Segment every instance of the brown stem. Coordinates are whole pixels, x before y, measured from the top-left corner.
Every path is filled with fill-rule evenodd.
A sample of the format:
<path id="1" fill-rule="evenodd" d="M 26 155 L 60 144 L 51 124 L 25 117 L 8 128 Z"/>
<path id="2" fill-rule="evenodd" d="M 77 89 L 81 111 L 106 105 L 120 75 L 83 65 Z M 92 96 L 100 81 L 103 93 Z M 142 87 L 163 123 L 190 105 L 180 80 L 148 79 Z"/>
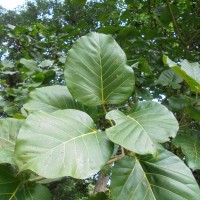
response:
<path id="1" fill-rule="evenodd" d="M 108 165 L 110 165 L 114 162 L 118 161 L 119 160 L 124 156 L 122 155 L 118 155 L 120 156 L 116 156 L 112 158 L 112 159 L 107 162 Z"/>
<path id="2" fill-rule="evenodd" d="M 94 193 L 95 194 L 101 192 L 105 192 L 106 190 L 107 183 L 109 179 L 109 176 L 104 173 L 104 171 L 100 171 L 98 179 L 95 186 Z"/>
<path id="3" fill-rule="evenodd" d="M 170 4 L 168 0 L 165 0 L 165 2 L 167 6 L 168 12 L 169 10 L 170 17 L 171 17 L 174 29 L 178 36 L 181 42 L 184 46 L 187 46 L 188 44 L 183 38 L 181 34 L 180 30 L 176 22 L 175 18 L 173 14 L 173 12 L 171 8 Z"/>
<path id="4" fill-rule="evenodd" d="M 35 182 L 40 181 L 46 179 L 46 178 L 38 176 L 39 177 L 37 177 L 30 179 L 29 178 L 29 182 Z"/>
<path id="5" fill-rule="evenodd" d="M 199 34 L 200 33 L 200 29 L 198 30 L 193 34 L 191 35 L 193 35 L 189 41 L 188 43 L 191 44 L 193 41 L 193 39 L 194 41 Z"/>
<path id="6" fill-rule="evenodd" d="M 109 179 L 109 175 L 106 175 L 103 170 L 101 171 L 100 171 L 98 179 L 95 186 L 94 193 L 95 194 L 101 192 L 105 192 L 106 190 L 107 183 Z M 108 161 L 107 164 L 111 166 L 113 162 L 115 162 L 119 160 L 124 156 L 120 155 L 118 156 L 117 156 Z"/>

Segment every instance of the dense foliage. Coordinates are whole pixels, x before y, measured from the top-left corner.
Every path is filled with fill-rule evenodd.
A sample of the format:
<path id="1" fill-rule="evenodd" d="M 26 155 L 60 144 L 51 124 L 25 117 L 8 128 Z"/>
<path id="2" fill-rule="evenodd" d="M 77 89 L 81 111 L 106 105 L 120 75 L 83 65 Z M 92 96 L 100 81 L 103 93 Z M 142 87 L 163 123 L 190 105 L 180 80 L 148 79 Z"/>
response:
<path id="1" fill-rule="evenodd" d="M 0 8 L 0 54 L 1 58 L 0 69 L 0 111 L 1 115 L 0 124 L 0 199 L 28 199 L 32 197 L 36 199 L 46 200 L 51 199 L 139 199 L 171 199 L 199 199 L 200 191 L 197 182 L 200 183 L 200 76 L 200 42 L 200 2 L 193 0 L 162 0 L 145 0 L 141 1 L 119 0 L 86 1 L 82 0 L 29 0 L 23 6 L 11 11 Z"/>

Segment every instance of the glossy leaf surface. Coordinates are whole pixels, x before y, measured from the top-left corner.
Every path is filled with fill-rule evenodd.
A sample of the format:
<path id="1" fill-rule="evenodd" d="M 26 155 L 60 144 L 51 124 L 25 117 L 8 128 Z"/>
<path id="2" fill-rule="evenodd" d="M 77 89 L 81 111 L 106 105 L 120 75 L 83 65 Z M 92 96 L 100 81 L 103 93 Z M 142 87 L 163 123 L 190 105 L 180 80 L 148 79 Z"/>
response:
<path id="1" fill-rule="evenodd" d="M 16 146 L 17 162 L 18 165 L 21 170 L 29 169 L 42 176 L 48 178 L 56 178 L 64 176 L 71 176 L 75 178 L 85 178 L 93 175 L 100 170 L 110 157 L 113 151 L 113 145 L 108 140 L 104 132 L 96 130 L 93 120 L 85 113 L 77 110 L 72 110 L 68 109 L 68 110 L 57 111 L 51 114 L 43 112 L 35 112 L 28 117 L 24 125 L 20 130 Z"/>
<path id="2" fill-rule="evenodd" d="M 133 90 L 134 86 L 134 75 L 133 71 L 130 67 L 126 65 L 126 56 L 124 52 L 111 36 L 106 35 L 97 33 L 90 33 L 87 35 L 82 37 L 75 43 L 70 51 L 68 56 L 66 60 L 65 75 L 65 79 L 70 92 L 78 101 L 85 105 L 93 106 L 103 104 L 116 104 L 124 102 L 131 94 Z"/>
<path id="3" fill-rule="evenodd" d="M 146 101 L 147 102 L 141 102 L 135 104 L 130 112 L 127 116 L 119 111 L 112 111 L 107 114 L 105 118 L 115 121 L 116 125 L 106 130 L 107 135 L 110 140 L 122 146 L 127 149 L 139 154 L 156 153 L 155 143 L 162 143 L 168 141 L 170 137 L 175 137 L 176 133 L 178 129 L 178 124 L 175 118 L 171 112 L 164 106 L 158 103 L 154 102 L 150 102 Z"/>
<path id="4" fill-rule="evenodd" d="M 17 135 L 21 126 L 24 121 L 25 120 L 20 120 L 9 118 L 5 119 L 0 119 L 0 163 L 7 163 L 14 164 L 14 152 Z"/>
<path id="5" fill-rule="evenodd" d="M 197 132 L 192 132 L 189 134 L 181 134 L 177 135 L 177 137 L 173 140 L 173 144 L 178 147 L 181 147 L 182 150 L 185 155 L 188 166 L 194 170 L 196 169 L 200 169 L 200 134 Z"/>
<path id="6" fill-rule="evenodd" d="M 53 112 L 61 109 L 65 109 L 69 108 L 70 109 L 75 108 L 74 101 L 66 86 L 62 86 L 56 85 L 58 86 L 51 86 L 39 88 L 36 89 L 30 93 L 28 102 L 23 106 L 23 110 L 24 109 L 29 113 L 41 110 L 48 112 Z"/>
<path id="7" fill-rule="evenodd" d="M 112 196 L 114 200 L 161 200 L 184 200 L 182 199 L 198 200 L 200 193 L 199 187 L 190 170 L 180 159 L 170 152 L 163 150 L 159 150 L 158 158 L 156 159 L 150 155 L 142 156 L 130 157 L 126 156 L 121 160 L 116 163 L 113 169 L 111 180 L 111 190 Z"/>

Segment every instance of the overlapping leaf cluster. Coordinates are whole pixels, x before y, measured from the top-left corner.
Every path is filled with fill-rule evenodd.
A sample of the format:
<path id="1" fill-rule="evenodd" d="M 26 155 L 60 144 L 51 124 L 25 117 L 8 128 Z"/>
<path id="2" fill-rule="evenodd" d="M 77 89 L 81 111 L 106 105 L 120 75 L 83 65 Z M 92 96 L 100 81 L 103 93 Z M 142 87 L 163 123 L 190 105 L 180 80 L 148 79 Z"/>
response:
<path id="1" fill-rule="evenodd" d="M 30 170 L 42 177 L 49 178 L 56 178 L 67 176 L 83 179 L 96 174 L 99 171 L 112 159 L 114 148 L 114 143 L 121 146 L 121 148 L 127 151 L 125 158 L 122 150 L 118 160 L 113 168 L 113 173 L 111 179 L 111 191 L 114 199 L 160 199 L 158 198 L 168 199 L 170 190 L 170 199 L 183 198 L 198 199 L 199 189 L 189 169 L 184 165 L 182 161 L 159 145 L 159 143 L 164 143 L 175 137 L 178 130 L 178 124 L 173 114 L 164 106 L 156 102 L 152 102 L 148 101 L 136 103 L 126 114 L 117 109 L 106 113 L 106 105 L 116 105 L 126 102 L 133 92 L 135 80 L 133 71 L 130 67 L 126 65 L 126 57 L 123 51 L 111 36 L 95 33 L 90 33 L 77 41 L 69 52 L 65 66 L 65 77 L 67 86 L 55 86 L 45 87 L 37 89 L 30 94 L 29 100 L 23 107 L 24 115 L 29 115 L 21 127 L 21 122 L 14 122 L 22 128 L 16 128 L 15 131 L 20 130 L 18 134 L 11 132 L 14 136 L 7 139 L 3 129 L 1 132 L 2 137 L 1 144 L 1 148 L 9 152 L 9 149 L 14 150 L 14 160 L 6 161 L 11 164 L 15 161 L 21 172 Z M 98 128 L 92 118 L 86 113 L 76 109 L 80 103 L 84 106 L 103 106 L 105 113 L 105 117 L 109 120 L 111 127 L 107 126 L 104 130 Z M 8 144 L 16 141 L 15 149 Z M 13 190 L 12 195 L 16 195 L 17 189 Z M 4 157 L 1 162 L 6 162 Z M 2 193 L 3 197 L 6 195 Z"/>
<path id="2" fill-rule="evenodd" d="M 1 13 L 4 25 L 0 26 L 1 45 L 0 52 L 3 60 L 0 65 L 1 87 L 0 95 L 1 117 L 5 118 L 0 120 L 0 186 L 0 199 L 51 199 L 49 191 L 41 184 L 40 179 L 50 182 L 64 176 L 70 176 L 81 180 L 94 175 L 107 166 L 112 165 L 110 182 L 109 187 L 111 191 L 110 198 L 115 199 L 199 199 L 199 188 L 191 172 L 196 173 L 200 168 L 199 161 L 200 147 L 199 141 L 200 119 L 199 99 L 200 85 L 200 72 L 198 51 L 199 33 L 198 27 L 199 9 L 198 3 L 194 1 L 189 2 L 185 0 L 171 3 L 167 0 L 163 3 L 147 1 L 105 1 L 101 2 L 89 1 L 56 1 L 52 0 L 27 4 L 27 12 L 22 10 L 20 15 Z M 100 194 L 96 198 L 106 198 L 106 194 Z M 92 31 L 97 31 L 89 34 L 85 34 Z"/>

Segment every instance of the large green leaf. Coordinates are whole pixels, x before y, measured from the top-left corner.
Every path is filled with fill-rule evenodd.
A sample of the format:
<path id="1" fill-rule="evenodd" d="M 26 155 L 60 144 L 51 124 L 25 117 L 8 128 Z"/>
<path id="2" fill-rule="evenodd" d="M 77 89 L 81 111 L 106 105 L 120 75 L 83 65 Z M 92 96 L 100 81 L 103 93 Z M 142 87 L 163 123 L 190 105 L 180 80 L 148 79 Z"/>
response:
<path id="1" fill-rule="evenodd" d="M 114 120 L 116 124 L 114 127 L 107 129 L 106 133 L 110 140 L 124 147 L 129 150 L 133 151 L 139 154 L 156 153 L 155 143 L 162 143 L 168 141 L 170 137 L 175 137 L 176 133 L 178 130 L 178 124 L 175 118 L 171 112 L 164 106 L 156 102 L 151 102 L 145 101 L 147 102 L 141 102 L 134 105 L 130 112 L 127 116 L 121 112 L 114 110 L 110 112 L 105 117 L 110 120 Z"/>
<path id="2" fill-rule="evenodd" d="M 66 60 L 65 75 L 65 79 L 70 92 L 78 101 L 85 105 L 93 106 L 103 104 L 116 104 L 124 102 L 131 94 L 133 90 L 134 86 L 134 74 L 131 68 L 126 65 L 126 55 L 120 47 L 111 36 L 106 35 L 98 33 L 91 33 L 86 36 L 81 37 L 73 46 L 69 52 L 68 56 Z"/>
<path id="3" fill-rule="evenodd" d="M 175 63 L 172 61 L 166 56 L 164 56 L 163 59 L 164 63 L 168 65 L 182 78 L 187 82 L 190 87 L 192 91 L 196 92 L 200 92 L 200 70 L 199 63 L 195 62 L 196 63 L 190 63 L 186 60 L 183 60 L 180 64 L 181 67 L 180 67 Z"/>
<path id="4" fill-rule="evenodd" d="M 14 164 L 14 152 L 17 135 L 21 126 L 24 121 L 25 120 L 11 119 L 13 118 L 9 118 L 5 119 L 0 119 L 0 163 L 7 163 Z"/>
<path id="5" fill-rule="evenodd" d="M 156 159 L 150 155 L 130 157 L 126 156 L 121 160 L 117 162 L 113 168 L 111 180 L 111 193 L 114 200 L 179 200 L 199 200 L 200 191 L 198 185 L 191 172 L 187 167 L 180 159 L 170 152 L 163 150 L 159 150 L 158 158 Z"/>
<path id="6" fill-rule="evenodd" d="M 64 176 L 71 176 L 77 178 L 86 178 L 98 172 L 111 156 L 113 151 L 113 144 L 107 140 L 106 133 L 96 130 L 93 120 L 85 112 L 69 109 L 67 110 L 62 110 L 51 113 L 40 112 L 36 112 L 30 115 L 29 116 L 19 132 L 16 147 L 16 151 L 17 163 L 21 171 L 23 170 L 29 169 L 46 178 L 56 178 Z"/>
<path id="7" fill-rule="evenodd" d="M 70 109 L 75 108 L 74 100 L 73 99 L 66 86 L 62 86 L 56 85 L 55 86 L 51 86 L 39 88 L 36 89 L 30 93 L 28 102 L 23 106 L 23 109 L 25 109 L 25 111 L 29 113 L 37 111 L 42 110 L 46 112 L 53 112 L 61 109 L 65 109 L 69 108 Z"/>
<path id="8" fill-rule="evenodd" d="M 12 171 L 8 169 L 8 168 L 4 166 L 0 166 L 0 199 L 3 200 L 49 200 L 51 199 L 51 195 L 48 189 L 45 187 L 39 184 L 35 184 L 25 183 L 22 182 L 19 177 L 14 177 L 16 176 L 12 175 Z"/>
<path id="9" fill-rule="evenodd" d="M 192 132 L 189 134 L 181 134 L 177 135 L 177 137 L 173 140 L 173 144 L 178 147 L 181 147 L 182 150 L 185 155 L 188 166 L 194 170 L 196 169 L 200 169 L 200 134 L 197 132 Z"/>

